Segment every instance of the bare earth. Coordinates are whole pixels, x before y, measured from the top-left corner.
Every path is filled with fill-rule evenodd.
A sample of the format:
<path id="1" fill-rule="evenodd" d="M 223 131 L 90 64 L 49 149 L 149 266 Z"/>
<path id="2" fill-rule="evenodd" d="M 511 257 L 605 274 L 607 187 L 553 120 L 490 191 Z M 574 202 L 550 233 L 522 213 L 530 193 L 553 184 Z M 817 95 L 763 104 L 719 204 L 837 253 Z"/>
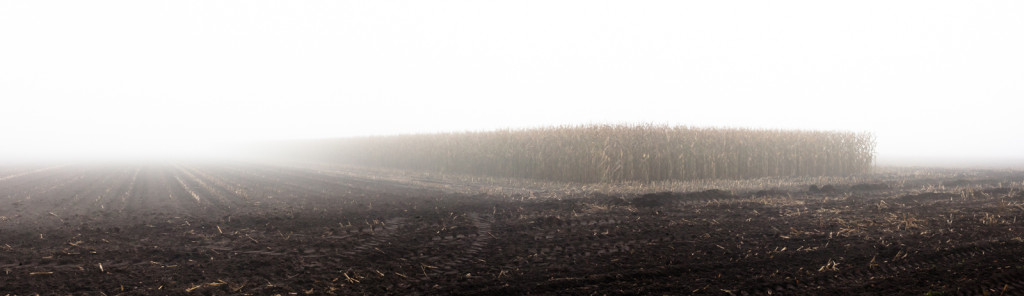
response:
<path id="1" fill-rule="evenodd" d="M 770 188 L 722 188 L 689 192 L 634 194 L 587 191 L 562 195 L 555 191 L 512 190 L 513 194 L 494 194 L 485 186 L 434 180 L 398 180 L 337 171 L 288 166 L 233 163 L 195 165 L 170 163 L 147 165 L 0 166 L 0 295 L 194 295 L 511 294 L 680 294 L 745 295 L 783 294 L 1024 295 L 1024 174 L 1017 172 L 977 171 L 893 171 L 860 178 L 856 183 L 791 182 Z"/>

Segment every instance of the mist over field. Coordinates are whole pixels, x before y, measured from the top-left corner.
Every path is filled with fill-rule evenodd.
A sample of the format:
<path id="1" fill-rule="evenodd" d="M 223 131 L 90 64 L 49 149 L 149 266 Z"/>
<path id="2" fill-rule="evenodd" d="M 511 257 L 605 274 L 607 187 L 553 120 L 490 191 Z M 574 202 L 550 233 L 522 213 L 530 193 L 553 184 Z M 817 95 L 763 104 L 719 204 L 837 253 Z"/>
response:
<path id="1" fill-rule="evenodd" d="M 331 1 L 223 0 L 0 1 L 0 295 L 521 295 L 668 294 L 721 295 L 1024 295 L 1024 93 L 1024 1 L 887 1 L 710 1 L 530 0 Z"/>
<path id="2" fill-rule="evenodd" d="M 1016 158 L 1008 157 L 1004 158 L 988 157 L 915 157 L 911 156 L 895 157 L 890 157 L 880 156 L 877 160 L 876 165 L 880 166 L 903 167 L 924 167 L 947 168 L 982 169 L 1001 169 L 1024 170 L 1024 158 Z"/>
<path id="3" fill-rule="evenodd" d="M 716 3 L 591 1 L 423 2 L 282 2 L 276 1 L 212 2 L 60 1 L 43 3 L 34 1 L 0 3 L 0 94 L 1 160 L 227 158 L 240 154 L 237 143 L 245 142 L 533 128 L 582 124 L 664 124 L 678 126 L 869 132 L 877 137 L 878 164 L 1000 166 L 1024 158 L 1021 107 L 1024 50 L 1021 3 L 938 1 L 827 3 L 805 1 Z"/>

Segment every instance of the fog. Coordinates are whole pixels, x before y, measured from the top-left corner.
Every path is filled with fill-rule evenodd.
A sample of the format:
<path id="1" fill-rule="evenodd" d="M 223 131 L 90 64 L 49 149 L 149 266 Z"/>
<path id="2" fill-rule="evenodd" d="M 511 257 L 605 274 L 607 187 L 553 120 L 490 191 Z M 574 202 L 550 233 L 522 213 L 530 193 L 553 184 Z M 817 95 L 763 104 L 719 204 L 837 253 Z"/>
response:
<path id="1" fill-rule="evenodd" d="M 864 131 L 877 135 L 879 164 L 1001 167 L 1024 163 L 1024 117 L 1019 116 L 1024 96 L 1024 3 L 1007 1 L 771 1 L 362 1 L 0 1 L 0 160 L 219 158 L 236 156 L 240 142 L 534 127 L 566 124 L 646 122 L 675 125 Z"/>

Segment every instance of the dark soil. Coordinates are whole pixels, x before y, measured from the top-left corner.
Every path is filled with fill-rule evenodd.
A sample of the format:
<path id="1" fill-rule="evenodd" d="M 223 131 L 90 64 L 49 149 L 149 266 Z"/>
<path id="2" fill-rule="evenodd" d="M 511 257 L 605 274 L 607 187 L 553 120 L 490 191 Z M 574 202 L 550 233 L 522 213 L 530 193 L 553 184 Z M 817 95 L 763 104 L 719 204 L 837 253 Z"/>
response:
<path id="1" fill-rule="evenodd" d="M 350 177 L 315 170 L 255 165 L 225 164 L 196 166 L 165 165 L 104 167 L 10 168 L 0 172 L 0 295 L 241 295 L 464 294 L 503 295 L 540 294 L 672 294 L 763 295 L 767 294 L 944 295 L 1024 295 L 1024 196 L 1019 173 L 1001 173 L 908 181 L 889 178 L 854 184 L 804 184 L 796 189 L 769 188 L 752 192 L 732 192 L 728 188 L 696 192 L 671 192 L 626 196 L 594 194 L 581 198 L 539 199 L 457 194 L 392 182 Z"/>

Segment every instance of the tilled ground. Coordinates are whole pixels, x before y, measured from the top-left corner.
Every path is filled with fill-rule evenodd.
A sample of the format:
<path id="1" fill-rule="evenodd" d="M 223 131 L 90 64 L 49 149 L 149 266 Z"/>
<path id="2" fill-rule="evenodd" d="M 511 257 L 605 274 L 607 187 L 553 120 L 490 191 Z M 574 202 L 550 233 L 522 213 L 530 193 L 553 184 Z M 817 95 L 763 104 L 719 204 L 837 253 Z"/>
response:
<path id="1" fill-rule="evenodd" d="M 1024 203 L 1019 174 L 1004 173 L 912 179 L 883 177 L 869 183 L 742 192 L 722 190 L 638 195 L 601 195 L 554 199 L 462 194 L 311 169 L 249 164 L 141 166 L 0 167 L 0 295 L 171 295 L 532 294 L 705 294 L 731 295 L 798 294 L 871 294 L 1024 295 Z"/>

